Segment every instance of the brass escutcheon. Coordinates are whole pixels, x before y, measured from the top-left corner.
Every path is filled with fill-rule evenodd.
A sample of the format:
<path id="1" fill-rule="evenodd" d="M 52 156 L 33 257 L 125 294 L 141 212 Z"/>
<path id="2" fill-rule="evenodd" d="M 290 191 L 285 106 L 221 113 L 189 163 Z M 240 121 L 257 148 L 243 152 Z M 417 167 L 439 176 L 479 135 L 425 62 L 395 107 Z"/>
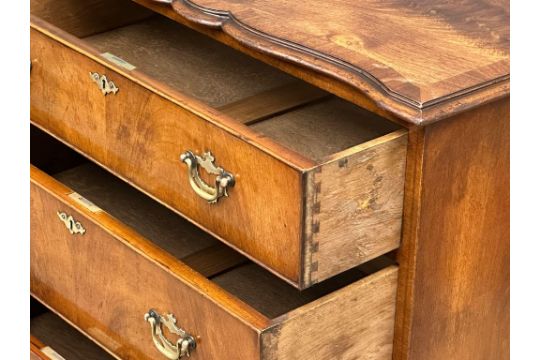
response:
<path id="1" fill-rule="evenodd" d="M 77 234 L 83 235 L 86 231 L 85 229 L 80 222 L 76 221 L 71 215 L 67 215 L 65 212 L 61 212 L 57 211 L 57 215 L 59 218 L 61 220 L 72 235 Z"/>
<path id="2" fill-rule="evenodd" d="M 99 73 L 95 72 L 90 72 L 89 74 L 91 79 L 97 84 L 103 95 L 106 95 L 110 93 L 116 94 L 119 90 L 116 86 L 113 81 L 109 81 L 105 75 L 100 75 Z"/>
<path id="3" fill-rule="evenodd" d="M 205 152 L 202 157 L 193 153 L 192 151 L 186 151 L 180 156 L 180 160 L 188 166 L 188 174 L 190 185 L 197 195 L 209 202 L 211 204 L 217 203 L 221 197 L 228 197 L 228 188 L 234 186 L 235 182 L 234 176 L 220 167 L 217 167 L 214 163 L 215 159 L 209 151 Z M 199 171 L 199 167 L 201 167 L 210 174 L 217 175 L 215 181 L 215 187 L 208 184 L 200 178 Z"/>
<path id="4" fill-rule="evenodd" d="M 160 353 L 170 360 L 177 360 L 183 357 L 190 357 L 191 353 L 196 347 L 196 342 L 194 337 L 176 325 L 176 319 L 171 313 L 163 316 L 159 315 L 155 310 L 151 309 L 144 316 L 145 321 L 150 322 L 152 337 L 154 344 Z M 179 337 L 174 343 L 167 339 L 163 334 L 162 325 L 166 327 L 171 334 L 179 335 Z"/>

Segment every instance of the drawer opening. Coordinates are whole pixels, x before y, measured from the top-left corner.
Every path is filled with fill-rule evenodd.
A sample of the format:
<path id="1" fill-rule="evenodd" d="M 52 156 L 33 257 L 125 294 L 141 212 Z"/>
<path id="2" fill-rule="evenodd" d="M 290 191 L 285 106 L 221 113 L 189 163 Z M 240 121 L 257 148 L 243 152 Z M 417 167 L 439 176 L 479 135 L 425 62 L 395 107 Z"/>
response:
<path id="1" fill-rule="evenodd" d="M 33 298 L 31 298 L 30 309 L 31 307 L 30 329 L 31 353 L 36 356 L 30 359 L 60 359 L 58 355 L 67 360 L 111 360 L 115 359 L 104 350 L 84 335 L 67 323 L 57 315 L 50 311 Z"/>
<path id="2" fill-rule="evenodd" d="M 222 243 L 183 218 L 100 167 L 74 152 L 65 145 L 33 126 L 31 126 L 31 163 L 57 180 L 84 198 L 83 202 L 88 206 L 96 206 L 127 225 L 163 250 L 170 254 L 268 318 L 273 319 L 311 302 L 396 263 L 393 254 L 384 255 L 345 272 L 302 291 L 298 290 Z M 57 165 L 66 158 L 66 166 Z"/>
<path id="3" fill-rule="evenodd" d="M 262 137 L 271 139 L 298 154 L 317 163 L 323 163 L 336 157 L 340 152 L 399 130 L 399 126 L 386 119 L 362 109 L 276 69 L 163 16 L 151 12 L 129 0 L 95 1 L 90 5 L 74 0 L 57 0 L 39 1 L 31 1 L 34 15 L 77 37 L 81 43 L 106 60 L 130 72 L 132 76 L 182 92 L 250 127 Z"/>

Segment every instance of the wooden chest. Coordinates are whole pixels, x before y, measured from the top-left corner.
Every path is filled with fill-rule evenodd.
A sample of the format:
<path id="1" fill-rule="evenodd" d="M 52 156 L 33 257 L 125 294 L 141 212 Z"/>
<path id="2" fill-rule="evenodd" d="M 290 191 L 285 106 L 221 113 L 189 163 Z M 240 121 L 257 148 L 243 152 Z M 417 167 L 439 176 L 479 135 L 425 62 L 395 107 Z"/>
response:
<path id="1" fill-rule="evenodd" d="M 57 326 L 68 339 L 82 332 L 112 356 L 124 359 L 180 359 L 190 354 L 194 359 L 441 359 L 485 357 L 507 359 L 508 311 L 505 295 L 508 285 L 508 82 L 507 6 L 436 3 L 321 2 L 312 4 L 259 0 L 242 1 L 74 0 L 31 1 L 31 295 L 57 315 L 42 311 L 32 319 L 36 333 L 31 346 L 32 357 L 41 358 L 49 340 L 39 329 Z M 460 20 L 462 12 L 490 27 L 492 35 L 486 36 Z M 423 345 L 427 336 L 444 339 Z M 483 222 L 469 222 L 479 212 Z M 494 268 L 503 269 L 494 276 L 488 274 Z"/>

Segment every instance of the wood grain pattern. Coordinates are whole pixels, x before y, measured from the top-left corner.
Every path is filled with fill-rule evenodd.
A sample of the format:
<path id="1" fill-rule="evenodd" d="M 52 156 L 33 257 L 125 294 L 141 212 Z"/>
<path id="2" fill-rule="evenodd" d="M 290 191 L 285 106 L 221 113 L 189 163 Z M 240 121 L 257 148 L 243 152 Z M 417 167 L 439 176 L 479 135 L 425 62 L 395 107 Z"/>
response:
<path id="1" fill-rule="evenodd" d="M 400 280 L 396 326 L 395 359 L 509 359 L 509 109 L 509 98 L 485 106 L 411 134 L 411 159 L 407 174 L 411 179 L 407 186 L 403 243 L 400 253 Z"/>
<path id="2" fill-rule="evenodd" d="M 305 247 L 304 265 L 305 283 L 316 283 L 359 264 L 396 249 L 400 244 L 407 138 L 407 131 L 395 132 L 352 149 L 335 160 L 327 163 L 316 169 L 308 176 L 309 185 L 307 206 L 313 207 L 306 211 L 305 221 L 309 242 Z"/>
<path id="3" fill-rule="evenodd" d="M 367 94 L 380 106 L 413 123 L 427 123 L 490 100 L 509 94 L 509 1 L 464 1 L 457 3 L 442 1 L 414 1 L 394 0 L 382 2 L 373 0 L 360 2 L 343 1 L 337 5 L 324 1 L 291 3 L 283 1 L 255 0 L 234 1 L 220 0 L 183 0 L 170 2 L 174 10 L 187 19 L 200 25 L 222 30 L 248 47 L 315 70 L 352 85 L 359 91 Z"/>
<path id="4" fill-rule="evenodd" d="M 53 313 L 48 312 L 39 316 L 35 317 L 30 320 L 30 326 L 32 335 L 37 337 L 43 343 L 42 350 L 45 346 L 49 347 L 67 360 L 112 360 L 114 358 L 83 335 L 75 330 Z M 50 359 L 47 356 L 43 359 Z"/>
<path id="5" fill-rule="evenodd" d="M 75 36 L 83 37 L 102 32 L 127 24 L 147 18 L 151 16 L 152 12 L 134 4 L 128 0 L 87 0 L 83 2 L 70 0 L 30 0 L 31 13 L 55 25 L 64 29 Z"/>
<path id="6" fill-rule="evenodd" d="M 180 105 L 197 101 L 178 92 L 173 93 L 175 102 L 161 96 L 160 92 L 139 85 L 136 81 L 145 80 L 134 70 L 129 76 L 80 53 L 79 41 L 57 29 L 50 33 L 42 27 L 51 27 L 35 19 L 32 34 L 32 56 L 39 59 L 32 70 L 31 115 L 33 123 L 62 140 L 133 185 L 165 204 L 297 287 L 303 288 L 315 282 L 305 283 L 302 249 L 306 243 L 302 211 L 316 203 L 303 204 L 304 174 L 321 162 L 337 160 L 365 150 L 359 145 L 379 137 L 384 141 L 402 143 L 394 136 L 382 136 L 396 130 L 395 125 L 340 100 L 333 100 L 301 108 L 252 125 L 253 131 L 238 123 L 241 127 L 229 127 L 231 120 L 205 106 L 203 114 Z M 212 150 L 218 164 L 235 175 L 236 183 L 229 197 L 212 206 L 197 197 L 190 188 L 185 167 L 179 160 L 179 155 L 189 149 L 201 154 L 206 150 Z M 103 96 L 91 81 L 82 84 L 79 79 L 88 77 L 88 71 L 104 72 L 121 90 L 115 95 Z M 393 247 L 394 240 L 384 238 L 380 248 L 366 246 L 370 251 Z M 389 166 L 387 171 L 396 173 L 395 180 L 401 176 L 400 169 Z M 355 261 L 344 262 L 343 270 L 358 265 Z M 57 36 L 75 50 L 47 37 Z M 371 184 L 364 182 L 362 192 L 371 192 Z M 356 258 L 356 261 L 368 260 L 376 255 Z M 391 191 L 390 196 L 400 197 L 402 193 Z M 326 275 L 331 276 L 331 271 L 339 269 L 329 267 Z M 399 219 L 395 217 L 393 226 L 399 227 Z M 380 165 L 387 163 L 381 155 Z M 322 132 L 317 126 L 325 126 Z M 404 185 L 394 184 L 398 189 Z"/>
<path id="7" fill-rule="evenodd" d="M 73 322 L 88 335 L 123 359 L 155 359 L 161 356 L 153 346 L 149 327 L 142 317 L 151 307 L 161 312 L 171 312 L 177 316 L 181 326 L 198 337 L 199 346 L 193 359 L 211 359 L 221 357 L 255 359 L 258 353 L 258 329 L 265 327 L 269 320 L 234 298 L 173 257 L 104 212 L 93 213 L 73 200 L 68 196 L 72 191 L 36 169 L 31 167 L 31 289 L 33 296 L 55 309 L 64 317 Z M 71 236 L 56 214 L 58 210 L 68 212 L 86 228 L 84 236 Z"/>
<path id="8" fill-rule="evenodd" d="M 360 341 L 351 349 L 345 347 L 335 352 L 347 351 L 358 356 L 386 355 L 391 349 L 391 335 L 394 327 L 395 291 L 397 285 L 396 266 L 387 267 L 364 278 L 365 273 L 359 269 L 302 294 L 253 264 L 236 268 L 209 281 L 193 270 L 103 211 L 93 212 L 69 196 L 73 191 L 31 166 L 31 290 L 33 296 L 46 304 L 91 338 L 120 358 L 125 359 L 151 359 L 160 358 L 152 343 L 149 329 L 141 315 L 151 308 L 176 314 L 181 326 L 197 337 L 198 346 L 192 355 L 192 359 L 266 359 L 271 358 L 290 359 L 290 341 L 282 337 L 289 331 L 301 328 L 311 332 L 319 345 L 326 351 L 334 348 L 334 339 L 317 335 L 325 329 L 339 329 L 344 318 L 336 314 L 336 307 L 361 302 L 362 306 L 347 306 L 355 314 L 344 314 L 350 321 L 351 337 L 361 334 L 366 341 Z M 68 212 L 87 229 L 84 235 L 71 235 L 55 215 L 58 210 Z M 251 306 L 258 306 L 265 297 L 282 309 L 279 314 L 263 310 L 272 317 L 287 312 L 272 320 Z M 268 340 L 260 338 L 263 333 L 271 333 L 277 346 L 267 347 Z M 325 319 L 322 328 L 312 321 L 321 318 Z M 248 296 L 247 292 L 262 294 L 267 296 Z M 275 332 L 278 327 L 282 336 Z"/>
<path id="9" fill-rule="evenodd" d="M 341 359 L 345 360 L 392 359 L 392 347 L 393 331 L 390 327 L 394 322 L 396 294 L 397 267 L 390 267 L 372 276 L 363 279 L 326 297 L 294 311 L 280 318 L 275 325 L 262 333 L 263 360 L 312 359 Z"/>

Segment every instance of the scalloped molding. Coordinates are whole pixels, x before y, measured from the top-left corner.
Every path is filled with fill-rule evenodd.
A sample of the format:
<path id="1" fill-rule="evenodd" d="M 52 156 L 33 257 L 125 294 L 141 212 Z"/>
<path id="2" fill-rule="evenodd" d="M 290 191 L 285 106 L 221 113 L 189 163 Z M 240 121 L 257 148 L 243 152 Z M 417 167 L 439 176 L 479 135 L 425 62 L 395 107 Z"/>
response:
<path id="1" fill-rule="evenodd" d="M 257 51 L 323 74 L 352 86 L 383 109 L 408 122 L 417 125 L 424 125 L 448 117 L 484 103 L 496 100 L 509 95 L 510 89 L 509 80 L 511 75 L 505 75 L 483 83 L 425 102 L 416 101 L 388 88 L 384 83 L 368 72 L 340 59 L 260 31 L 245 24 L 232 13 L 226 10 L 212 9 L 198 5 L 190 0 L 147 0 L 152 2 L 170 5 L 175 12 L 184 18 L 196 24 L 222 31 L 243 45 Z"/>

